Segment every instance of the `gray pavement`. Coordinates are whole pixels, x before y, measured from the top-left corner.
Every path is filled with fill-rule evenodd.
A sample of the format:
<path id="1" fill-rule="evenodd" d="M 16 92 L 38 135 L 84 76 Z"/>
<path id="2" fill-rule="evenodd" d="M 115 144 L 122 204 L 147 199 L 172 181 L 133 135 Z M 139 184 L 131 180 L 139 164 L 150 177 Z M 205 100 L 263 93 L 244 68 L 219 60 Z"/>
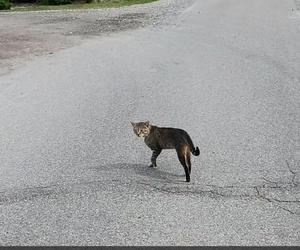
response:
<path id="1" fill-rule="evenodd" d="M 264 1 L 211 0 L 207 1 L 197 0 L 172 18 L 159 25 L 124 31 L 87 40 L 79 45 L 37 58 L 26 65 L 0 77 L 0 205 L 0 245 L 238 245 L 300 245 L 300 190 L 299 186 L 300 140 L 300 33 L 300 21 L 297 1 L 268 0 Z M 201 151 L 200 157 L 194 157 L 190 184 L 185 182 L 184 172 L 178 161 L 174 151 L 164 151 L 158 159 L 158 169 L 147 168 L 151 153 L 144 143 L 133 134 L 130 121 L 139 121 L 148 119 L 155 125 L 178 127 L 187 130 Z"/>

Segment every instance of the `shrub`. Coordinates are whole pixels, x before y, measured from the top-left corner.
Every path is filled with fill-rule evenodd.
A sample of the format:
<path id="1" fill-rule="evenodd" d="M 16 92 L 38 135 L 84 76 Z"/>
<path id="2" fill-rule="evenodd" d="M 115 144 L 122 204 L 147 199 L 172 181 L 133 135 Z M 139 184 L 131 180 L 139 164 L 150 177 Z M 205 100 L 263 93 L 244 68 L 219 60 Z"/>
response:
<path id="1" fill-rule="evenodd" d="M 0 10 L 9 9 L 10 9 L 10 4 L 9 0 L 0 0 Z"/>
<path id="2" fill-rule="evenodd" d="M 73 2 L 70 0 L 40 0 L 39 3 L 43 5 L 61 5 L 66 4 L 70 4 Z"/>

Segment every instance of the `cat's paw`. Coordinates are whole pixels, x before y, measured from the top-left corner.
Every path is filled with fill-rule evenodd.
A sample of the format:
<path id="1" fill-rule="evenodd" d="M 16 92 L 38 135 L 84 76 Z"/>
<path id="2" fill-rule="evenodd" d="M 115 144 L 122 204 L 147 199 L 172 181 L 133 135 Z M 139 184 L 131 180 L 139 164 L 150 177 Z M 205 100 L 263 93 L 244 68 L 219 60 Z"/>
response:
<path id="1" fill-rule="evenodd" d="M 148 167 L 152 168 L 157 167 L 157 165 L 150 164 Z"/>

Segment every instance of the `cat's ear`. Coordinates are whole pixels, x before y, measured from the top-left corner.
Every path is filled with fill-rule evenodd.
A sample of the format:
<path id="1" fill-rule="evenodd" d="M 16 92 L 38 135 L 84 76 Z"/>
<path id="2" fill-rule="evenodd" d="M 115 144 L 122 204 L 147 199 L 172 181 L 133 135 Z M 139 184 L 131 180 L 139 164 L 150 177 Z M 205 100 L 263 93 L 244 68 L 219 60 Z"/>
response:
<path id="1" fill-rule="evenodd" d="M 131 123 L 133 127 L 135 127 L 135 123 L 130 121 L 130 123 Z"/>
<path id="2" fill-rule="evenodd" d="M 147 120 L 145 123 L 145 124 L 148 128 L 150 126 L 150 122 Z"/>

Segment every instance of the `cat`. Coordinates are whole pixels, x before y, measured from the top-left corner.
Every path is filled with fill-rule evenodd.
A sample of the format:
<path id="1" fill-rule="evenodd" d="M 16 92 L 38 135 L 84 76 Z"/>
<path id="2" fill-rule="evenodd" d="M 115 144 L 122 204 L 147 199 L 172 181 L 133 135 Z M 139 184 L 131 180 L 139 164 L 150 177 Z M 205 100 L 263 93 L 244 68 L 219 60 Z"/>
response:
<path id="1" fill-rule="evenodd" d="M 159 155 L 163 149 L 175 149 L 177 153 L 179 161 L 184 168 L 185 173 L 186 177 L 186 182 L 190 182 L 191 166 L 191 153 L 196 156 L 200 156 L 200 151 L 198 147 L 194 147 L 194 145 L 188 133 L 182 129 L 174 128 L 156 127 L 158 126 L 151 125 L 149 121 L 144 122 L 139 122 L 137 123 L 131 122 L 133 129 L 134 133 L 139 137 L 144 138 L 144 141 L 148 147 L 152 150 L 151 164 L 150 167 L 157 167 L 156 160 Z"/>

